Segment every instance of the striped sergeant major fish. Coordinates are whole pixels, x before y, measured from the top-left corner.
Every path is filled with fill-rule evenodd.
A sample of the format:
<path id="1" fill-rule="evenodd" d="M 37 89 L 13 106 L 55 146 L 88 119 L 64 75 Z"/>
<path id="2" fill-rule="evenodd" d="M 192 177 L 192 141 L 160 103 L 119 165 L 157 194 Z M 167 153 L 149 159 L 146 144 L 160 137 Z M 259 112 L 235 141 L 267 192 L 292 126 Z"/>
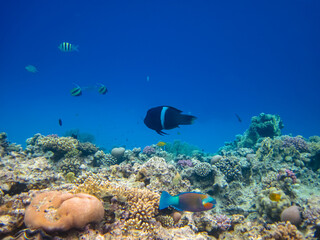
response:
<path id="1" fill-rule="evenodd" d="M 79 51 L 78 49 L 78 45 L 73 45 L 70 43 L 66 42 L 62 42 L 58 47 L 62 52 L 68 52 Z"/>
<path id="2" fill-rule="evenodd" d="M 74 96 L 81 96 L 82 94 L 82 90 L 80 86 L 76 84 L 75 83 L 73 84 L 77 86 L 76 87 L 70 90 L 71 95 Z"/>

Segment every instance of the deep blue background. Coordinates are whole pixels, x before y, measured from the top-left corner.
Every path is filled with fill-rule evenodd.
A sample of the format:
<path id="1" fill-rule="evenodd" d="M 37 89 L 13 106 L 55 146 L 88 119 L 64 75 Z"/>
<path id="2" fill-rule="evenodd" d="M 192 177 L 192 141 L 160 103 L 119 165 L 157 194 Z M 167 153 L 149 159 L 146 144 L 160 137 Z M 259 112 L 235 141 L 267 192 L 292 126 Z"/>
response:
<path id="1" fill-rule="evenodd" d="M 233 140 L 236 134 L 242 134 L 249 126 L 251 117 L 262 112 L 280 115 L 285 125 L 283 133 L 303 136 L 320 135 L 320 1 L 315 0 L 261 1 L 58 1 L 2 1 L 0 12 L 0 103 L 1 109 L 0 130 L 8 133 L 10 141 L 23 144 L 27 138 L 38 132 L 45 134 L 57 133 L 62 136 L 66 130 L 76 128 L 95 135 L 97 144 L 109 148 L 115 145 L 125 145 L 130 148 L 137 146 L 143 147 L 159 141 L 170 141 L 177 139 L 196 145 L 212 153 L 225 142 Z M 147 109 L 159 105 L 170 105 L 198 117 L 196 124 L 169 131 L 170 135 L 161 137 L 142 123 Z M 72 97 L 69 91 L 74 87 L 73 82 L 83 87 L 103 83 L 110 90 L 106 96 L 100 95 L 95 91 L 83 91 L 82 97 Z M 63 40 L 79 46 L 79 52 L 64 53 L 57 47 Z M 25 70 L 25 65 L 34 64 L 40 72 L 34 74 Z M 244 122 L 238 123 L 234 113 L 239 114 Z M 57 124 L 60 117 L 63 122 L 62 128 Z"/>

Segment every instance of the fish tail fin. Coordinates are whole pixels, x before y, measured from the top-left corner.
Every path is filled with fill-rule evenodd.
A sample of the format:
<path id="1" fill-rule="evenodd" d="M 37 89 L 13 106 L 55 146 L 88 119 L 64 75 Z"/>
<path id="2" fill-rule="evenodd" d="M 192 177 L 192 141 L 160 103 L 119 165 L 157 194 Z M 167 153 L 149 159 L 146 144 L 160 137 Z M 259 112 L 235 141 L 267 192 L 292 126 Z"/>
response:
<path id="1" fill-rule="evenodd" d="M 73 50 L 79 52 L 79 48 L 78 50 L 79 46 L 80 45 L 74 45 L 73 48 Z"/>
<path id="2" fill-rule="evenodd" d="M 172 196 L 167 192 L 165 191 L 163 191 L 160 198 L 159 209 L 161 210 L 166 208 L 170 206 L 170 200 Z"/>
<path id="3" fill-rule="evenodd" d="M 189 125 L 193 124 L 195 119 L 198 119 L 195 116 L 189 115 L 180 114 L 179 119 L 179 125 Z"/>

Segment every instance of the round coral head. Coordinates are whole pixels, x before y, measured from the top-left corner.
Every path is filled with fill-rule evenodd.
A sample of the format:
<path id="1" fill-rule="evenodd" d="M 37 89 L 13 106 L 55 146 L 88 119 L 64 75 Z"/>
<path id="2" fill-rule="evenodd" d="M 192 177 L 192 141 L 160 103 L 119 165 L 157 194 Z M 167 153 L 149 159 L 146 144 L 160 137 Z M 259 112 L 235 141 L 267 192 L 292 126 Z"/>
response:
<path id="1" fill-rule="evenodd" d="M 58 191 L 52 191 L 48 192 L 45 192 L 38 195 L 32 200 L 30 205 L 26 209 L 24 221 L 27 227 L 36 229 L 37 228 L 41 228 L 48 232 L 55 231 L 66 231 L 72 228 L 81 228 L 91 222 L 97 222 L 103 219 L 104 213 L 104 209 L 101 201 L 94 196 L 87 194 L 80 193 L 78 194 L 74 194 Z"/>

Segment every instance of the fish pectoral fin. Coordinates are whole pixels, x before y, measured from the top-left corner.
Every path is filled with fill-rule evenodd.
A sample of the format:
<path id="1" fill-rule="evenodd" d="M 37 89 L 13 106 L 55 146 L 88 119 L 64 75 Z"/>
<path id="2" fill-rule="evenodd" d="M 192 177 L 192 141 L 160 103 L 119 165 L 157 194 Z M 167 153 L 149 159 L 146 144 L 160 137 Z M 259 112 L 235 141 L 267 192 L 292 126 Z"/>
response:
<path id="1" fill-rule="evenodd" d="M 178 208 L 174 206 L 169 205 L 171 206 L 169 207 L 172 207 L 177 210 L 179 211 L 183 211 L 183 210 Z"/>
<path id="2" fill-rule="evenodd" d="M 213 205 L 212 203 L 206 203 L 202 205 L 205 207 L 203 208 L 207 209 L 211 209 Z"/>
<path id="3" fill-rule="evenodd" d="M 160 130 L 156 130 L 157 133 L 162 136 L 164 135 L 168 135 L 168 134 Z"/>

